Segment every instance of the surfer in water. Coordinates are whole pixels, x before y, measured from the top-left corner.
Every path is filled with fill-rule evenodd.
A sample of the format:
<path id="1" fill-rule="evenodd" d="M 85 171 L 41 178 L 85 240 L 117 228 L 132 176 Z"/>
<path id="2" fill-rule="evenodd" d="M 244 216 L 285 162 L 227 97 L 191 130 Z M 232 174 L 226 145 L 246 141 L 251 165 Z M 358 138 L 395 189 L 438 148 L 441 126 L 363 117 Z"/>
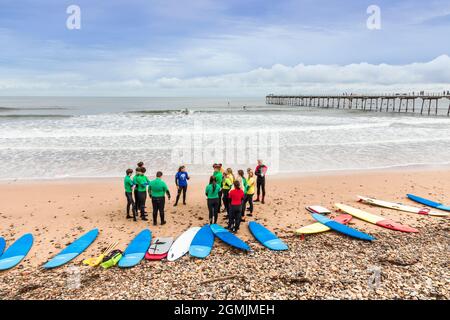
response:
<path id="1" fill-rule="evenodd" d="M 221 189 L 219 185 L 216 180 L 216 176 L 211 176 L 208 184 L 205 190 L 205 194 L 207 198 L 207 203 L 209 214 L 209 220 L 210 224 L 217 223 L 218 214 L 219 210 L 220 193 Z"/>
<path id="2" fill-rule="evenodd" d="M 186 171 L 185 166 L 180 166 L 175 176 L 175 183 L 177 187 L 177 195 L 176 200 L 174 206 L 178 206 L 177 205 L 182 192 L 183 194 L 183 205 L 186 205 L 186 195 L 188 183 L 187 180 L 191 179 Z"/>
<path id="3" fill-rule="evenodd" d="M 248 216 L 252 216 L 253 214 L 253 196 L 255 192 L 255 187 L 256 183 L 254 175 L 252 169 L 248 168 L 247 171 L 248 176 L 247 181 L 247 191 L 244 202 L 243 209 L 243 214 L 244 214 L 246 207 L 247 203 L 249 204 L 248 211 L 250 212 L 246 215 Z"/>
<path id="4" fill-rule="evenodd" d="M 156 174 L 156 179 L 152 180 L 149 184 L 148 191 L 149 195 L 152 199 L 153 215 L 153 225 L 157 225 L 157 221 L 158 211 L 160 215 L 161 225 L 163 225 L 166 223 L 164 213 L 165 203 L 165 199 L 166 193 L 169 201 L 171 197 L 167 184 L 161 179 L 163 174 L 160 170 Z"/>
<path id="5" fill-rule="evenodd" d="M 237 232 L 239 229 L 241 220 L 242 202 L 244 198 L 244 192 L 241 188 L 240 182 L 236 180 L 233 184 L 235 188 L 229 192 L 228 196 L 230 201 L 229 218 L 228 229 L 233 232 Z"/>
<path id="6" fill-rule="evenodd" d="M 260 194 L 262 194 L 261 203 L 264 204 L 265 194 L 265 178 L 267 170 L 268 169 L 266 165 L 264 165 L 262 160 L 258 160 L 258 164 L 255 170 L 255 174 L 257 178 L 256 182 L 257 186 L 257 197 L 255 201 L 255 202 L 259 202 L 260 200 Z"/>
<path id="7" fill-rule="evenodd" d="M 134 221 L 137 221 L 136 217 L 137 215 L 137 211 L 135 203 L 133 199 L 133 195 L 132 190 L 135 185 L 131 177 L 133 173 L 133 169 L 127 169 L 126 171 L 126 175 L 124 179 L 125 196 L 126 196 L 127 201 L 126 210 L 127 214 L 126 218 L 129 219 L 133 218 Z M 130 215 L 130 209 L 132 210 L 133 214 L 133 216 Z"/>
<path id="8" fill-rule="evenodd" d="M 147 217 L 146 219 L 147 214 L 145 210 L 146 198 L 147 190 L 146 186 L 148 185 L 149 181 L 149 179 L 145 176 L 146 168 L 144 167 L 138 167 L 136 170 L 136 174 L 134 177 L 133 181 L 136 186 L 137 192 L 137 201 L 139 204 L 139 208 L 141 215 L 141 219 L 145 221 L 147 221 Z"/>

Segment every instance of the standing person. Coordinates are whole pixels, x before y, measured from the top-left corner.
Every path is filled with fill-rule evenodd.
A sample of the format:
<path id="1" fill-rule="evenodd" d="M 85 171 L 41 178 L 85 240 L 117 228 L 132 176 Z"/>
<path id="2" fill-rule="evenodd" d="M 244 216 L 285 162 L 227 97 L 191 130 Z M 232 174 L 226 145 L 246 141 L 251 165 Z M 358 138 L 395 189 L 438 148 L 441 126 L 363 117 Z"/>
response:
<path id="1" fill-rule="evenodd" d="M 231 168 L 227 168 L 226 172 L 225 172 L 222 184 L 222 189 L 224 208 L 224 213 L 226 210 L 227 214 L 227 217 L 229 217 L 229 205 L 230 201 L 228 196 L 229 192 L 233 185 L 234 180 L 234 176 Z"/>
<path id="2" fill-rule="evenodd" d="M 245 200 L 248 188 L 247 181 L 244 175 L 244 171 L 242 170 L 238 170 L 238 175 L 236 179 L 236 180 L 240 182 L 241 188 L 242 188 L 244 193 L 244 197 L 242 201 L 242 205 L 241 216 L 242 214 L 241 222 L 245 222 Z"/>
<path id="3" fill-rule="evenodd" d="M 149 182 L 149 179 L 145 176 L 146 168 L 144 167 L 139 167 L 137 168 L 136 169 L 136 174 L 134 177 L 133 181 L 136 186 L 137 191 L 135 195 L 137 200 L 136 202 L 140 205 L 139 206 L 138 208 L 141 214 L 141 219 L 145 221 L 149 220 L 146 218 L 147 214 L 145 210 L 146 201 L 147 193 L 147 188 L 146 188 Z"/>
<path id="4" fill-rule="evenodd" d="M 127 201 L 126 210 L 127 214 L 126 218 L 129 219 L 133 218 L 134 221 L 137 221 L 136 217 L 137 215 L 137 211 L 135 203 L 133 199 L 133 196 L 132 189 L 135 185 L 132 179 L 131 180 L 131 176 L 133 173 L 133 169 L 127 169 L 126 171 L 126 175 L 124 179 L 125 196 L 126 196 Z M 130 214 L 130 209 L 132 209 L 133 215 L 132 217 Z"/>
<path id="5" fill-rule="evenodd" d="M 180 166 L 175 176 L 175 183 L 177 187 L 177 195 L 176 200 L 174 206 L 177 206 L 181 194 L 183 191 L 183 205 L 186 205 L 186 195 L 188 183 L 187 180 L 191 179 L 186 171 L 185 166 Z"/>
<path id="6" fill-rule="evenodd" d="M 249 214 L 246 215 L 251 216 L 253 215 L 253 196 L 255 192 L 255 185 L 256 183 L 253 171 L 249 168 L 247 170 L 248 177 L 247 180 L 247 190 L 244 202 L 243 209 L 243 215 L 245 211 L 247 202 L 249 205 L 249 209 L 248 207 Z"/>
<path id="7" fill-rule="evenodd" d="M 209 222 L 210 224 L 217 223 L 218 214 L 219 210 L 220 192 L 221 189 L 217 182 L 215 177 L 211 176 L 208 184 L 205 190 L 205 193 L 207 197 L 207 203 L 209 214 Z"/>
<path id="8" fill-rule="evenodd" d="M 265 178 L 267 170 L 267 166 L 263 164 L 262 160 L 258 160 L 258 164 L 255 170 L 255 174 L 257 177 L 257 182 L 256 180 L 257 186 L 257 199 L 254 201 L 259 203 L 260 199 L 260 193 L 262 193 L 261 203 L 264 204 L 265 194 Z"/>
<path id="9" fill-rule="evenodd" d="M 220 190 L 219 193 L 219 200 L 218 211 L 220 212 L 222 204 L 222 198 L 223 194 L 222 190 L 223 178 L 223 173 L 221 169 L 220 165 L 216 164 L 213 165 L 214 170 L 213 175 L 215 178 L 216 182 L 218 185 Z"/>
<path id="10" fill-rule="evenodd" d="M 230 206 L 229 220 L 228 227 L 232 232 L 237 232 L 239 229 L 241 220 L 242 202 L 244 198 L 244 193 L 241 187 L 240 182 L 236 180 L 233 184 L 235 188 L 229 192 Z"/>
<path id="11" fill-rule="evenodd" d="M 165 197 L 166 193 L 169 201 L 171 197 L 167 184 L 161 179 L 163 174 L 160 170 L 156 174 L 156 179 L 152 180 L 149 184 L 149 188 L 148 189 L 149 195 L 152 199 L 153 215 L 153 225 L 157 225 L 157 217 L 159 212 L 160 216 L 161 224 L 162 225 L 166 224 L 164 213 L 165 201 Z"/>
<path id="12" fill-rule="evenodd" d="M 135 188 L 134 191 L 134 197 L 136 208 L 139 209 L 140 207 L 138 193 L 138 188 Z M 144 168 L 144 163 L 141 161 L 137 163 L 136 171 L 135 169 L 136 174 L 142 170 L 140 170 L 143 166 Z"/>

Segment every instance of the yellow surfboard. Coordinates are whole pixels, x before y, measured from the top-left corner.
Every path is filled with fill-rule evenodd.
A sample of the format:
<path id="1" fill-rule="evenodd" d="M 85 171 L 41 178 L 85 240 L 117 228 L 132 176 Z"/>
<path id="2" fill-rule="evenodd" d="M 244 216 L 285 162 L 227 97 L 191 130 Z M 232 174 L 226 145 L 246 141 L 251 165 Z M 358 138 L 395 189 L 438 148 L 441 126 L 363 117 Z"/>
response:
<path id="1" fill-rule="evenodd" d="M 330 230 L 330 228 L 325 225 L 318 222 L 311 224 L 298 229 L 293 232 L 297 235 L 306 234 L 311 234 L 325 232 Z"/>
<path id="2" fill-rule="evenodd" d="M 385 218 L 369 213 L 353 207 L 346 205 L 338 203 L 334 205 L 339 209 L 355 217 L 368 222 L 371 223 L 376 224 L 381 221 L 386 219 Z"/>
<path id="3" fill-rule="evenodd" d="M 389 229 L 394 230 L 405 232 L 411 232 L 415 233 L 420 231 L 416 229 L 407 225 L 404 225 L 386 218 L 384 217 L 373 214 L 342 204 L 336 203 L 335 206 L 341 210 L 353 216 L 370 223 Z"/>

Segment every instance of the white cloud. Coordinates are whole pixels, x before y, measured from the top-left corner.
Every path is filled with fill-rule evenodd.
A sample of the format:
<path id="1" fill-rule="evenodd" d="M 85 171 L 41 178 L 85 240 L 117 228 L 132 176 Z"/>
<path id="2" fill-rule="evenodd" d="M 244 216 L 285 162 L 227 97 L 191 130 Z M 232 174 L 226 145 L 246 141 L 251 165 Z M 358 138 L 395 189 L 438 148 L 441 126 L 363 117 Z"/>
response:
<path id="1" fill-rule="evenodd" d="M 225 90 L 232 89 L 239 91 L 245 88 L 247 92 L 259 92 L 263 89 L 270 91 L 276 90 L 285 91 L 311 91 L 317 90 L 324 91 L 361 90 L 365 91 L 394 90 L 412 90 L 433 89 L 439 91 L 445 89 L 450 90 L 450 57 L 445 54 L 429 62 L 423 63 L 415 63 L 404 65 L 372 64 L 364 63 L 344 65 L 308 65 L 300 64 L 293 67 L 277 64 L 269 68 L 259 68 L 248 72 L 209 77 L 199 77 L 183 79 L 175 78 L 161 78 L 156 82 L 161 88 L 182 89 L 214 89 L 221 88 Z"/>
<path id="2" fill-rule="evenodd" d="M 399 65 L 362 63 L 343 65 L 308 65 L 300 64 L 293 66 L 276 64 L 269 68 L 257 68 L 247 72 L 222 74 L 223 75 L 196 77 L 159 77 L 155 79 L 143 80 L 137 77 L 131 77 L 115 80 L 93 80 L 76 74 L 68 73 L 41 75 L 22 74 L 19 76 L 0 79 L 0 93 L 6 93 L 47 94 L 52 93 L 78 95 L 127 95 L 198 96 L 225 96 L 263 96 L 269 93 L 329 93 L 354 92 L 387 92 L 400 91 L 405 92 L 422 90 L 438 92 L 445 90 L 450 90 L 450 56 L 442 55 L 428 62 Z M 173 63 L 170 59 L 162 63 Z M 146 62 L 153 63 L 155 59 L 151 59 Z"/>

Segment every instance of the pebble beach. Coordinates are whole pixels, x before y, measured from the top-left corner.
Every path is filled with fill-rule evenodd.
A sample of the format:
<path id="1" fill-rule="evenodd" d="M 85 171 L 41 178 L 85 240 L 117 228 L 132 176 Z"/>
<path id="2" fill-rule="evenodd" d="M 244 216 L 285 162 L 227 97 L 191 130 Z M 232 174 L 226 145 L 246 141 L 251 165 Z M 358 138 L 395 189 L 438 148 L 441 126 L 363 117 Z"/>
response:
<path id="1" fill-rule="evenodd" d="M 0 273 L 0 299 L 222 299 L 283 299 L 448 299 L 450 278 L 449 265 L 450 226 L 448 218 L 424 216 L 369 206 L 356 202 L 356 195 L 363 193 L 388 200 L 395 200 L 414 205 L 403 198 L 406 192 L 411 191 L 450 203 L 450 170 L 438 170 L 346 173 L 298 177 L 270 177 L 267 204 L 256 204 L 254 219 L 270 228 L 290 246 L 286 252 L 273 252 L 259 245 L 243 224 L 237 235 L 248 242 L 253 251 L 244 253 L 231 248 L 217 240 L 210 256 L 204 260 L 194 259 L 187 255 L 175 262 L 143 261 L 133 269 L 113 269 L 92 268 L 81 265 L 82 258 L 98 255 L 111 240 L 119 240 L 122 251 L 135 232 L 147 227 L 151 229 L 155 236 L 175 236 L 191 226 L 204 224 L 208 218 L 199 177 L 191 184 L 187 207 L 174 208 L 168 204 L 168 225 L 154 227 L 141 221 L 135 223 L 124 219 L 120 185 L 117 179 L 104 182 L 102 188 L 90 185 L 81 190 L 83 183 L 71 181 L 37 183 L 5 183 L 0 186 L 0 191 L 13 196 L 15 188 L 28 188 L 31 200 L 18 211 L 16 202 L 1 210 L 1 233 L 8 243 L 23 232 L 32 231 L 37 241 L 27 258 L 16 268 Z M 372 243 L 357 240 L 332 232 L 300 237 L 293 234 L 295 229 L 314 222 L 305 209 L 305 205 L 320 204 L 331 209 L 334 202 L 342 202 L 417 228 L 421 231 L 415 234 L 402 233 L 374 226 L 354 218 L 349 225 L 377 237 Z M 100 228 L 100 236 L 88 250 L 70 263 L 54 270 L 44 270 L 39 266 L 77 236 L 93 227 Z M 109 196 L 95 206 L 89 204 L 88 198 L 102 196 L 101 189 Z M 65 211 L 74 213 L 66 217 Z M 57 189 L 60 193 L 50 192 Z"/>

